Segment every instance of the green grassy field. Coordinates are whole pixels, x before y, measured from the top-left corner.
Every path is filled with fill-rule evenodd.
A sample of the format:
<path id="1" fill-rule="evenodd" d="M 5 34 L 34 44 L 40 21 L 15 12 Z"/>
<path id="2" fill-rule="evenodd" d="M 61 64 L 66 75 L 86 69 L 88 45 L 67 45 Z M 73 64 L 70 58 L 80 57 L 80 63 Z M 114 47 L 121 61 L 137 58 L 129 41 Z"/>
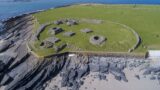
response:
<path id="1" fill-rule="evenodd" d="M 116 24 L 115 23 L 118 23 L 125 25 L 132 28 L 140 35 L 142 39 L 142 43 L 141 44 L 134 52 L 144 52 L 149 49 L 160 49 L 160 6 L 133 5 L 73 5 L 73 6 L 57 8 L 34 14 L 33 15 L 38 21 L 41 24 L 64 18 L 72 18 L 80 20 L 83 19 L 93 19 L 104 20 L 104 24 L 96 25 L 88 23 L 82 23 L 79 25 L 71 27 L 68 27 L 64 25 L 58 26 L 65 29 L 65 31 L 71 31 L 76 32 L 76 36 L 66 38 L 61 34 L 59 34 L 55 37 L 57 37 L 63 40 L 60 42 L 65 42 L 70 44 L 76 47 L 80 48 L 85 51 L 96 51 L 117 52 L 127 52 L 129 48 L 131 48 L 136 42 L 136 40 L 132 32 L 126 28 L 120 25 Z M 92 35 L 98 35 L 96 34 L 105 36 L 107 39 L 106 43 L 102 47 L 91 45 L 88 41 L 89 37 Z M 37 41 L 35 45 L 36 49 L 34 51 L 41 55 L 48 55 L 54 53 L 54 50 L 50 49 L 43 49 L 39 48 L 40 41 Z M 49 28 L 54 27 L 56 26 L 54 25 L 50 25 L 52 26 L 47 27 L 45 31 L 41 33 L 40 38 L 40 40 L 43 40 L 51 35 L 47 33 L 47 32 Z M 81 31 L 79 30 L 85 28 L 90 28 L 94 30 L 94 33 L 88 34 L 87 35 L 80 32 Z M 70 51 L 75 51 L 75 49 L 73 48 L 67 48 L 61 52 Z M 114 23 L 110 23 L 111 22 L 116 22 Z"/>

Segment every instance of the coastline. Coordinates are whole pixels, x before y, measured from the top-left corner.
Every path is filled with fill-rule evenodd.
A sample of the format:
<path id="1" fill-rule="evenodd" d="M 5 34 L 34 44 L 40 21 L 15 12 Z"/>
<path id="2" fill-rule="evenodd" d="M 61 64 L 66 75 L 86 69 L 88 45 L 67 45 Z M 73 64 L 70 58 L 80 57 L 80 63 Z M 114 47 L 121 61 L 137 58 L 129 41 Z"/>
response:
<path id="1" fill-rule="evenodd" d="M 149 87 L 153 90 L 159 90 L 154 88 L 156 84 L 157 89 L 158 88 L 160 87 L 158 83 L 158 79 L 154 80 L 147 80 L 151 77 L 145 78 L 142 76 L 144 75 L 138 74 L 141 72 L 137 72 L 137 73 L 132 75 L 132 76 L 127 74 L 129 74 L 135 71 L 133 70 L 137 68 L 142 71 L 140 67 L 143 66 L 147 66 L 144 64 L 147 64 L 151 61 L 147 59 L 128 58 L 118 57 L 91 56 L 88 56 L 84 54 L 80 54 L 73 56 L 68 56 L 68 54 L 63 54 L 63 55 L 47 57 L 42 59 L 37 58 L 27 50 L 26 43 L 30 38 L 28 37 L 32 36 L 32 21 L 27 21 L 25 22 L 29 24 L 21 25 L 19 26 L 24 28 L 13 30 L 15 34 L 15 36 L 20 37 L 15 40 L 15 44 L 8 50 L 7 51 L 0 54 L 0 57 L 5 59 L 1 60 L 0 61 L 2 64 L 0 67 L 4 68 L 2 72 L 0 72 L 2 80 L 0 80 L 0 89 L 3 90 L 25 90 L 26 88 L 30 90 L 45 90 L 43 89 L 51 90 L 55 89 L 60 90 L 68 90 L 66 89 L 70 88 L 73 90 L 84 90 L 86 87 L 92 89 L 90 90 L 95 90 L 89 87 L 98 88 L 100 88 L 106 86 L 106 84 L 111 86 L 112 87 L 118 88 L 118 86 L 114 86 L 120 84 L 125 86 L 129 89 L 131 85 L 133 85 L 132 82 L 136 83 L 138 82 L 142 82 L 140 85 L 147 85 L 143 83 L 145 82 L 150 83 L 154 84 L 155 85 L 150 85 L 147 87 Z M 140 80 L 139 80 L 133 75 L 140 75 Z M 112 84 L 108 84 L 107 79 L 115 82 L 108 82 Z M 125 68 L 130 70 L 130 72 L 125 72 Z M 12 56 L 11 52 L 16 53 L 16 55 Z M 88 82 L 93 82 L 91 81 L 94 80 L 93 85 Z M 148 70 L 146 68 L 142 70 L 144 71 Z M 133 79 L 137 80 L 135 81 L 129 81 Z M 16 36 L 20 31 L 20 35 Z M 112 75 L 112 78 L 108 77 L 108 76 Z M 11 59 L 9 58 L 4 58 L 5 57 L 11 57 Z M 28 25 L 31 27 L 27 29 Z M 140 86 L 136 84 L 133 84 L 136 86 Z M 96 72 L 98 74 L 92 74 Z M 94 87 L 96 83 L 97 87 Z M 3 63 L 5 66 L 6 67 L 3 67 Z M 30 18 L 33 18 L 30 16 L 29 14 Z M 24 17 L 22 16 L 22 18 L 26 18 Z M 104 89 L 102 88 L 102 90 L 106 90 Z M 128 89 L 124 89 L 124 90 L 128 90 Z M 136 90 L 140 90 L 142 89 L 138 89 Z M 132 70 L 129 69 L 134 69 Z M 100 86 L 98 85 L 101 84 Z"/>
<path id="2" fill-rule="evenodd" d="M 154 5 L 155 7 L 155 5 L 158 6 L 160 5 L 160 3 L 158 4 L 144 4 L 146 3 L 142 4 L 144 3 L 140 4 L 142 3 L 138 4 L 134 4 L 124 3 L 120 4 L 122 3 L 74 3 L 72 4 L 64 5 L 53 7 L 47 9 L 43 9 L 29 12 L 24 13 L 10 17 L 9 17 L 5 19 L 0 20 L 0 22 L 5 22 L 11 19 L 13 19 L 24 15 L 28 15 L 41 12 L 48 10 L 49 10 L 62 7 L 66 7 L 76 5 L 142 5 L 147 6 L 145 5 L 150 6 Z"/>

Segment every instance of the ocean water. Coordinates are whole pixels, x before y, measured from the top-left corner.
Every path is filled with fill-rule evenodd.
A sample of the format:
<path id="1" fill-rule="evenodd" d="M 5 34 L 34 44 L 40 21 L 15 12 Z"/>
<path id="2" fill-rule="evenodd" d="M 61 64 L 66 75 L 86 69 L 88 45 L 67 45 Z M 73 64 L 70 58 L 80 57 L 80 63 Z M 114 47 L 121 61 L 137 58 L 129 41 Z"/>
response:
<path id="1" fill-rule="evenodd" d="M 0 2 L 0 31 L 3 26 L 3 24 L 1 22 L 2 21 L 7 19 L 11 17 L 16 17 L 14 16 L 20 15 L 25 13 L 34 12 L 38 10 L 40 10 L 52 8 L 60 6 L 68 5 L 72 4 L 83 3 L 96 3 L 117 4 L 160 4 L 160 0 L 0 0 Z"/>

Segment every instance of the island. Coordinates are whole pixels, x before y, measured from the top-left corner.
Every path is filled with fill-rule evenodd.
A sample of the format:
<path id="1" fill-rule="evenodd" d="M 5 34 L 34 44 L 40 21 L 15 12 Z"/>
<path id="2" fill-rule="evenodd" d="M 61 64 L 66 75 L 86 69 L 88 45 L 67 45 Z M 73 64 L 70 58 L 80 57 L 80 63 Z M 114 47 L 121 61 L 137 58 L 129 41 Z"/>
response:
<path id="1" fill-rule="evenodd" d="M 76 4 L 78 5 L 73 5 L 55 8 L 34 13 L 26 14 L 9 19 L 5 23 L 6 30 L 0 34 L 0 89 L 3 90 L 97 90 L 111 89 L 108 85 L 111 85 L 112 89 L 128 89 L 135 90 L 134 86 L 138 90 L 151 88 L 153 90 L 159 90 L 160 86 L 158 82 L 160 82 L 160 68 L 158 65 L 158 58 L 152 59 L 148 57 L 148 51 L 153 50 L 160 50 L 160 24 L 160 6 L 156 5 L 135 5 L 95 4 Z"/>

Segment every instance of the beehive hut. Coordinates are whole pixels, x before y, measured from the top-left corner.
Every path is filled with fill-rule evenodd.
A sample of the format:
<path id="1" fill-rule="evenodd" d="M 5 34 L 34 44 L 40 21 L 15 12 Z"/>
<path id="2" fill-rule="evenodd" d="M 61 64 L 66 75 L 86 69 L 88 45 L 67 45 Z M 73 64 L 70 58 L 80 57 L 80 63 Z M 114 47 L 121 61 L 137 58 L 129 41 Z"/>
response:
<path id="1" fill-rule="evenodd" d="M 92 36 L 91 36 L 89 41 L 90 41 L 91 44 L 96 45 L 100 45 L 106 41 L 106 38 L 102 36 L 96 35 Z"/>

